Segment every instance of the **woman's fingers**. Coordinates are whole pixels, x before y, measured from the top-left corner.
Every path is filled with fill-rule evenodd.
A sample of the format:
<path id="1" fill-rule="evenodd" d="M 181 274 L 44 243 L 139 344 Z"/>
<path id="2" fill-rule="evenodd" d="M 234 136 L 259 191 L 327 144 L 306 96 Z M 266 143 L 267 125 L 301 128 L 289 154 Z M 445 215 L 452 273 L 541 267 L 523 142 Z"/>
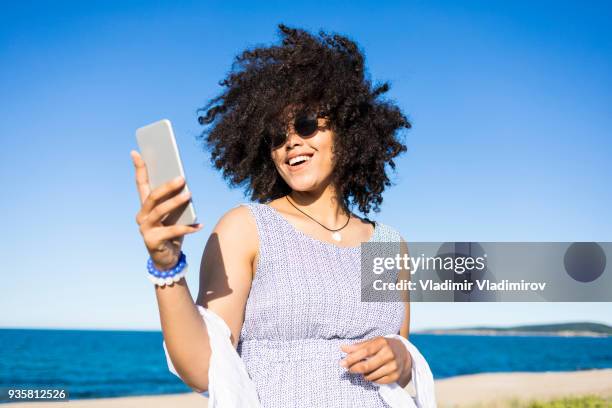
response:
<path id="1" fill-rule="evenodd" d="M 359 344 L 355 344 L 345 347 L 349 352 L 345 358 L 341 361 L 341 365 L 353 372 L 352 367 L 357 364 L 364 359 L 368 357 L 373 356 L 381 349 L 381 345 L 378 341 L 372 340 L 367 341 Z"/>
<path id="2" fill-rule="evenodd" d="M 380 350 L 377 354 L 371 355 L 365 360 L 361 360 L 356 362 L 350 366 L 347 367 L 351 373 L 355 373 L 366 374 L 374 371 L 379 368 L 393 359 L 393 355 L 389 360 L 389 355 L 384 352 L 384 350 Z"/>
<path id="3" fill-rule="evenodd" d="M 160 201 L 167 196 L 176 193 L 176 191 L 183 187 L 185 180 L 181 176 L 170 181 L 165 183 L 159 187 L 153 190 L 146 198 L 137 217 L 137 220 L 141 225 L 153 209 L 158 203 Z"/>
<path id="4" fill-rule="evenodd" d="M 369 356 L 369 351 L 365 348 L 361 348 L 347 355 L 340 363 L 342 366 L 350 370 L 351 367 L 355 364 Z"/>
<path id="5" fill-rule="evenodd" d="M 166 214 L 170 213 L 173 210 L 183 205 L 191 199 L 191 193 L 187 191 L 183 191 L 183 192 L 155 206 L 142 222 L 143 227 L 150 227 L 160 222 Z"/>
<path id="6" fill-rule="evenodd" d="M 136 183 L 140 199 L 141 204 L 145 201 L 146 197 L 150 194 L 150 189 L 149 184 L 148 175 L 144 161 L 138 152 L 133 149 L 130 153 L 135 169 Z"/>
<path id="7" fill-rule="evenodd" d="M 137 216 L 137 221 L 140 225 L 159 201 L 166 196 L 182 187 L 185 181 L 183 177 L 178 177 L 165 183 L 152 191 L 150 189 L 148 175 L 144 161 L 138 152 L 134 150 L 130 152 L 135 168 L 136 178 L 136 182 L 142 206 L 140 211 Z"/>
<path id="8" fill-rule="evenodd" d="M 194 225 L 177 225 L 158 227 L 149 230 L 144 238 L 146 244 L 148 248 L 158 248 L 162 242 L 188 234 L 199 231 L 204 226 L 201 224 L 196 224 Z"/>
<path id="9" fill-rule="evenodd" d="M 364 378 L 369 381 L 379 381 L 383 379 L 383 377 L 389 377 L 386 379 L 394 379 L 390 382 L 396 382 L 399 378 L 398 367 L 397 362 L 393 359 L 390 360 L 383 359 L 371 362 L 374 368 L 374 370 L 364 373 Z M 377 357 L 375 357 L 371 360 L 373 360 Z"/>

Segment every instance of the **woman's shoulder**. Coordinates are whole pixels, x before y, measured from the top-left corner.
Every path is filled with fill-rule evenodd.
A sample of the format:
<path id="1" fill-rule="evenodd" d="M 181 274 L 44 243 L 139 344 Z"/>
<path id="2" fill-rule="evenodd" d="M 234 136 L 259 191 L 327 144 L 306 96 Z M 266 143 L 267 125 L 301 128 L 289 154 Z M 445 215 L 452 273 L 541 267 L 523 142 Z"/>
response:
<path id="1" fill-rule="evenodd" d="M 242 241 L 242 242 L 251 241 L 247 239 L 251 237 L 256 241 L 257 233 L 257 227 L 249 206 L 245 203 L 241 203 L 227 210 L 219 219 L 213 231 L 226 238 L 233 237 Z"/>
<path id="2" fill-rule="evenodd" d="M 250 213 L 251 203 L 239 203 L 225 212 L 220 218 L 219 222 L 236 223 L 241 223 L 249 220 L 251 217 Z"/>
<path id="3" fill-rule="evenodd" d="M 266 229 L 268 225 L 278 222 L 273 210 L 266 204 L 255 202 L 243 202 L 234 206 L 220 217 L 219 224 L 228 226 L 233 231 L 240 234 L 241 232 L 248 235 L 254 239 Z"/>
<path id="4" fill-rule="evenodd" d="M 205 251 L 211 253 L 210 259 L 221 259 L 223 263 L 228 263 L 228 258 L 231 257 L 233 262 L 240 262 L 249 263 L 253 265 L 257 255 L 257 250 L 259 243 L 257 228 L 255 221 L 251 215 L 248 206 L 240 205 L 236 205 L 223 213 L 214 227 L 206 244 Z"/>

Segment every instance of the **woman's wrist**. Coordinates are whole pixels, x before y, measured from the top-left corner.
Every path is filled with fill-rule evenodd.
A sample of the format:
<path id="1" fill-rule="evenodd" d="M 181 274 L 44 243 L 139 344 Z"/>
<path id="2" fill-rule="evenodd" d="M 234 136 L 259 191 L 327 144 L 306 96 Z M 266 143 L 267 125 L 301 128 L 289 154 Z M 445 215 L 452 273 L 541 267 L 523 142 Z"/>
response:
<path id="1" fill-rule="evenodd" d="M 155 269 L 162 271 L 168 271 L 173 269 L 178 264 L 179 260 L 178 257 L 174 262 L 168 265 L 160 265 L 153 261 L 152 264 Z"/>
<path id="2" fill-rule="evenodd" d="M 183 255 L 183 251 L 179 251 L 178 255 L 172 260 L 166 264 L 160 264 L 154 261 L 152 257 L 149 257 L 150 261 L 148 262 L 155 268 L 160 271 L 169 271 L 176 267 L 181 260 Z"/>
<path id="3" fill-rule="evenodd" d="M 159 286 L 170 285 L 178 281 L 185 276 L 187 269 L 186 255 L 181 251 L 178 261 L 175 266 L 169 269 L 161 269 L 156 265 L 151 257 L 147 262 L 148 277 L 151 282 Z"/>
<path id="4" fill-rule="evenodd" d="M 403 372 L 397 382 L 404 389 L 410 382 L 412 378 L 412 359 L 410 353 L 406 348 L 405 353 L 403 368 Z"/>
<path id="5" fill-rule="evenodd" d="M 401 353 L 402 363 L 402 370 L 398 379 L 396 382 L 399 385 L 404 388 L 409 384 L 412 379 L 413 360 L 409 350 L 408 343 L 407 339 L 399 334 L 390 334 L 383 337 L 394 339 L 400 342 L 402 346 L 403 353 Z"/>

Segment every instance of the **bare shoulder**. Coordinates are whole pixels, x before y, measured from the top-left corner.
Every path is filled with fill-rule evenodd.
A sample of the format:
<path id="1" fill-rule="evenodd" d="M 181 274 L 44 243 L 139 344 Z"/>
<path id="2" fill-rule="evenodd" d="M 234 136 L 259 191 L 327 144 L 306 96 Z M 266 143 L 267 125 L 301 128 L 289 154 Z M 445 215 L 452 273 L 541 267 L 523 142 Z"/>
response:
<path id="1" fill-rule="evenodd" d="M 220 218 L 213 230 L 213 233 L 217 233 L 225 240 L 229 242 L 236 240 L 240 241 L 244 246 L 249 246 L 254 237 L 256 245 L 257 237 L 257 229 L 255 221 L 248 207 L 244 205 L 239 205 L 229 210 L 224 214 Z"/>
<path id="2" fill-rule="evenodd" d="M 363 240 L 366 240 L 373 235 L 375 227 L 375 223 L 371 220 L 365 217 L 360 216 L 355 214 L 351 214 L 352 218 L 355 219 L 354 225 L 356 226 L 359 231 L 359 235 L 363 237 L 368 237 Z"/>

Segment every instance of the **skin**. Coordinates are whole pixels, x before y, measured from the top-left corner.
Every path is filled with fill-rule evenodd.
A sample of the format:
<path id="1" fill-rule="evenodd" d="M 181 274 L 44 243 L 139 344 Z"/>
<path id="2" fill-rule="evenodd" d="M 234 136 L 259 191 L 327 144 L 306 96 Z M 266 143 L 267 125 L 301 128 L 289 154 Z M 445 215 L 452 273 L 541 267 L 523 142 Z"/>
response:
<path id="1" fill-rule="evenodd" d="M 196 304 L 208 308 L 224 319 L 230 329 L 232 343 L 236 348 L 244 320 L 245 308 L 256 268 L 259 244 L 256 225 L 247 207 L 238 206 L 225 213 L 214 227 L 204 249 L 200 266 L 200 284 L 197 299 L 193 301 L 185 279 L 164 287 L 155 287 L 164 339 L 175 369 L 183 381 L 197 393 L 208 390 L 208 369 L 210 357 L 210 347 L 207 331 L 197 309 Z M 326 119 L 319 118 L 320 129 L 302 139 L 293 129 L 288 129 L 288 136 L 284 144 L 272 150 L 270 155 L 279 173 L 292 189 L 289 197 L 296 206 L 331 229 L 340 228 L 349 219 L 349 223 L 342 231 L 342 242 L 333 241 L 329 232 L 292 207 L 284 197 L 269 203 L 297 229 L 314 238 L 337 245 L 354 247 L 369 239 L 373 233 L 373 225 L 341 208 L 334 187 L 330 182 L 333 169 L 333 131 L 326 127 Z M 135 167 L 136 181 L 141 203 L 136 219 L 147 250 L 158 269 L 168 269 L 177 263 L 184 235 L 199 231 L 203 226 L 165 226 L 160 222 L 166 214 L 188 201 L 190 197 L 179 194 L 184 185 L 184 180 L 169 182 L 152 191 L 149 190 L 146 168 L 138 152 L 132 150 L 131 155 Z M 411 379 L 412 359 L 400 340 L 376 337 L 353 345 L 343 345 L 342 350 L 348 354 L 343 361 L 348 371 L 363 374 L 366 379 L 381 384 L 397 382 L 405 387 Z M 286 162 L 289 155 L 297 152 L 313 154 L 309 164 L 299 172 L 292 172 Z M 409 299 L 405 299 L 406 315 L 400 330 L 402 336 L 407 337 L 409 330 Z"/>

